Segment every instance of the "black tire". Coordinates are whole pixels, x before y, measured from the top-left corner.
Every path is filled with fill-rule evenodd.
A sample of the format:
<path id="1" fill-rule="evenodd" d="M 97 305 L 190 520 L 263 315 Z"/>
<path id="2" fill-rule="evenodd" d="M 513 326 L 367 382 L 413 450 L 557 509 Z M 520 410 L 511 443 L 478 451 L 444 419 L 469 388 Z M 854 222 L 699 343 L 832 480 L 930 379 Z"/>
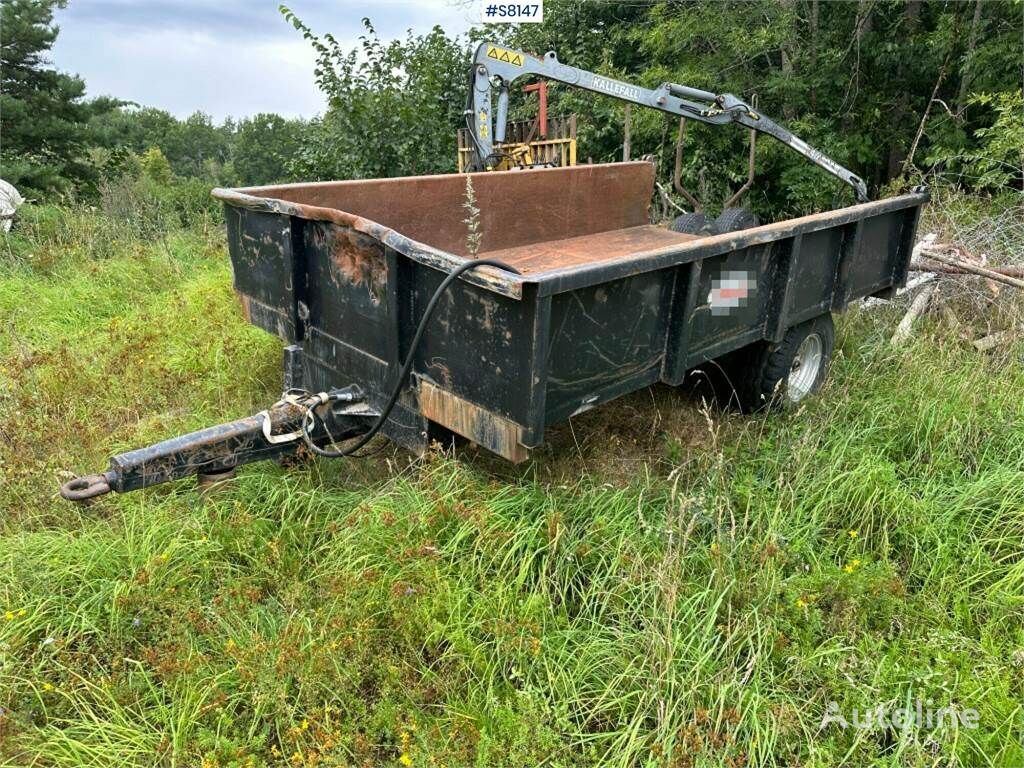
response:
<path id="1" fill-rule="evenodd" d="M 730 368 L 735 401 L 747 413 L 796 404 L 819 390 L 826 376 L 834 345 L 834 327 L 831 315 L 825 314 L 788 329 L 780 343 L 760 342 L 738 351 L 732 358 Z M 805 365 L 813 368 L 804 367 L 802 375 L 797 373 Z"/>
<path id="2" fill-rule="evenodd" d="M 671 231 L 694 235 L 705 235 L 711 233 L 712 222 L 708 221 L 704 213 L 700 212 L 691 212 L 680 215 L 673 221 L 669 228 Z"/>
<path id="3" fill-rule="evenodd" d="M 712 226 L 715 233 L 718 234 L 735 231 L 738 231 L 760 226 L 760 221 L 756 214 L 751 210 L 746 208 L 726 208 L 714 222 Z"/>

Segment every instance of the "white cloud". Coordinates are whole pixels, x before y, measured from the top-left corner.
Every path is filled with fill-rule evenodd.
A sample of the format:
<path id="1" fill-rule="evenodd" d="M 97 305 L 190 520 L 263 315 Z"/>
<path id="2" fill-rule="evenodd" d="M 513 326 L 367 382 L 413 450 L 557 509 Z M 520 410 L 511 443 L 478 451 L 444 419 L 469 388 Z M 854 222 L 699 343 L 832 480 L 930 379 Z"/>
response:
<path id="1" fill-rule="evenodd" d="M 61 31 L 51 57 L 58 68 L 83 76 L 90 96 L 108 95 L 167 110 L 182 118 L 199 109 L 219 120 L 265 112 L 309 117 L 324 110 L 325 102 L 313 80 L 315 57 L 311 46 L 277 13 L 277 2 L 226 0 L 216 4 L 193 0 L 145 2 L 133 0 L 72 0 L 67 9 L 56 12 Z M 437 23 L 450 34 L 463 33 L 471 24 L 475 7 L 453 5 L 444 0 L 384 0 L 330 3 L 322 0 L 295 0 L 287 4 L 318 34 L 332 32 L 345 47 L 357 46 L 362 16 L 369 16 L 382 39 L 402 36 L 408 27 L 421 34 Z"/>

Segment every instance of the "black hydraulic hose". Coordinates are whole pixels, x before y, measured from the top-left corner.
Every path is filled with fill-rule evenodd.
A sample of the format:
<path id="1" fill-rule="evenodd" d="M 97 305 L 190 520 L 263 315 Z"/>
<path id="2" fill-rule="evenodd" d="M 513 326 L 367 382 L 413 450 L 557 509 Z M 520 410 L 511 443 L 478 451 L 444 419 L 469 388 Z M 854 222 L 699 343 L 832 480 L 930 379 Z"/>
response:
<path id="1" fill-rule="evenodd" d="M 316 445 L 304 431 L 305 443 L 316 454 L 331 458 L 349 456 L 367 444 L 381 429 L 397 402 L 413 365 L 414 357 L 428 322 L 443 294 L 460 275 L 469 270 L 482 266 L 492 266 L 514 274 L 521 274 L 517 269 L 499 260 L 483 258 L 466 261 L 451 271 L 434 292 L 425 309 L 410 344 L 406 358 L 398 374 L 392 394 L 372 427 L 352 445 L 336 451 L 327 450 Z"/>

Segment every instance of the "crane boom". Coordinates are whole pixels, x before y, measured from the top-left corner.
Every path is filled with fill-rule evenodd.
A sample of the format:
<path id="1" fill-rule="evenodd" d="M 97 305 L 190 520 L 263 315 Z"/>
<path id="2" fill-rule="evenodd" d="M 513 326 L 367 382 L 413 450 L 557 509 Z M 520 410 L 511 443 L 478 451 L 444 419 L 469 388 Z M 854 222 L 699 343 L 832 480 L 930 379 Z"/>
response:
<path id="1" fill-rule="evenodd" d="M 508 111 L 509 88 L 513 81 L 526 76 L 537 76 L 700 122 L 716 125 L 735 123 L 773 137 L 853 188 L 860 203 L 868 199 L 866 186 L 862 179 L 732 94 L 719 94 L 674 83 L 665 83 L 652 90 L 560 63 L 554 50 L 541 57 L 489 43 L 482 43 L 475 52 L 466 116 L 468 127 L 475 146 L 477 171 L 493 167 L 500 158 L 494 147 L 503 142 Z M 492 92 L 497 89 L 497 107 L 492 104 Z"/>

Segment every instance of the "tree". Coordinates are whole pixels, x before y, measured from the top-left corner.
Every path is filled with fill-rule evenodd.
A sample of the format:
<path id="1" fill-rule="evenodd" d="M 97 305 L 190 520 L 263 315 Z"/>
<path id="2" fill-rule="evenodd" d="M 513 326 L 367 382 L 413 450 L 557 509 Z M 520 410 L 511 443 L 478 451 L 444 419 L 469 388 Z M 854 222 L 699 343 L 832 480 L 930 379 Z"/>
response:
<path id="1" fill-rule="evenodd" d="M 262 113 L 239 121 L 234 138 L 232 161 L 234 172 L 239 182 L 245 185 L 265 184 L 285 181 L 290 178 L 289 163 L 298 150 L 305 125 L 303 121 L 286 119 L 277 114 Z"/>
<path id="2" fill-rule="evenodd" d="M 138 155 L 153 146 L 163 147 L 178 129 L 178 120 L 172 115 L 164 110 L 148 107 L 142 107 L 132 102 L 120 102 L 116 109 L 93 116 L 89 123 L 90 141 L 95 145 L 109 149 L 124 148 Z"/>
<path id="3" fill-rule="evenodd" d="M 85 83 L 79 76 L 59 72 L 49 67 L 46 55 L 58 36 L 59 29 L 53 22 L 54 8 L 63 8 L 67 0 L 3 0 L 0 45 L 0 161 L 5 179 L 36 194 L 65 190 L 72 184 L 91 181 L 94 174 L 86 159 L 87 121 L 91 115 L 110 108 L 109 100 L 88 103 L 84 101 Z"/>
<path id="4" fill-rule="evenodd" d="M 405 39 L 382 43 L 368 19 L 363 19 L 365 32 L 358 50 L 344 51 L 333 35 L 318 36 L 284 6 L 281 13 L 311 42 L 317 54 L 316 79 L 328 99 L 328 112 L 320 119 L 313 121 L 291 170 L 293 175 L 316 179 L 333 178 L 362 178 L 452 172 L 456 165 L 456 127 L 463 123 L 469 61 L 468 48 L 459 38 L 448 38 L 439 26 L 424 35 L 408 34 Z"/>
<path id="5" fill-rule="evenodd" d="M 209 115 L 197 110 L 178 124 L 167 147 L 161 147 L 167 155 L 173 169 L 179 175 L 218 181 L 221 169 L 230 157 L 230 147 L 234 125 L 228 124 L 217 127 Z"/>

